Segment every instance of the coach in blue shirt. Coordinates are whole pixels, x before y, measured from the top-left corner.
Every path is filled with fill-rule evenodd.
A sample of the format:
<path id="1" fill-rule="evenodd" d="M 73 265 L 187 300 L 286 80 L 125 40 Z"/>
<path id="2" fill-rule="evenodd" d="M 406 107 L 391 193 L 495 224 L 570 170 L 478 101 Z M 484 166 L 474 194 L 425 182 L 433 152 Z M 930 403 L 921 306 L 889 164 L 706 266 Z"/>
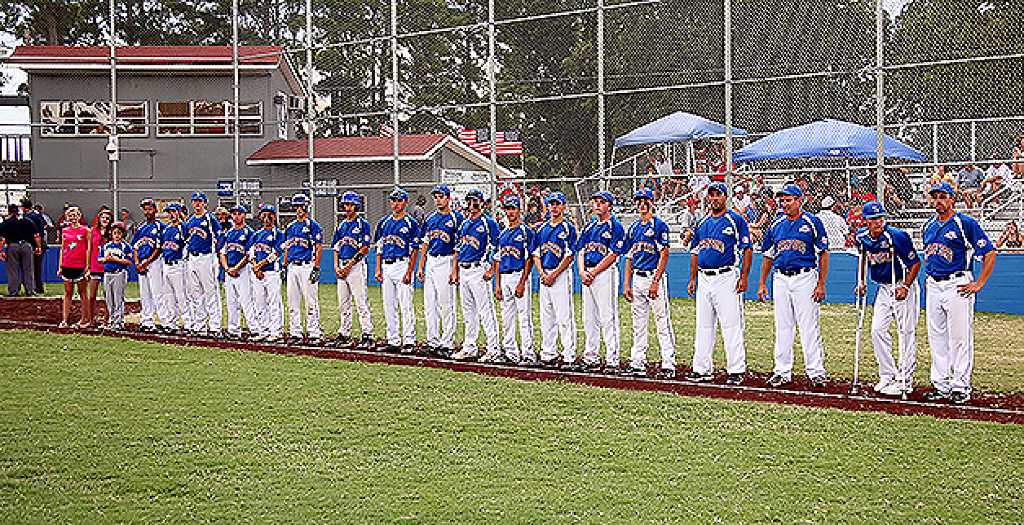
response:
<path id="1" fill-rule="evenodd" d="M 765 282 L 774 267 L 773 289 L 775 320 L 775 368 L 768 384 L 774 388 L 792 382 L 793 344 L 798 325 L 807 373 L 813 388 L 824 388 L 826 378 L 823 345 L 819 327 L 820 303 L 824 299 L 829 260 L 827 236 L 822 220 L 802 209 L 803 195 L 801 188 L 794 184 L 786 184 L 776 194 L 783 211 L 765 231 L 762 249 L 764 256 L 759 283 L 758 296 L 764 302 L 770 297 Z"/>

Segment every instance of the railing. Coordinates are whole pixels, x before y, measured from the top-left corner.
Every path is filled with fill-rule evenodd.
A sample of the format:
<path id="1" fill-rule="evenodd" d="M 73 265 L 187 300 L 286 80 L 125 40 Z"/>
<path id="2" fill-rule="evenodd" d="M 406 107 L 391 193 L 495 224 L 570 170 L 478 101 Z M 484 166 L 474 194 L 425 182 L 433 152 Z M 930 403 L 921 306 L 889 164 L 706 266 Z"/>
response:
<path id="1" fill-rule="evenodd" d="M 16 163 L 27 162 L 31 160 L 29 134 L 0 134 L 0 161 Z"/>

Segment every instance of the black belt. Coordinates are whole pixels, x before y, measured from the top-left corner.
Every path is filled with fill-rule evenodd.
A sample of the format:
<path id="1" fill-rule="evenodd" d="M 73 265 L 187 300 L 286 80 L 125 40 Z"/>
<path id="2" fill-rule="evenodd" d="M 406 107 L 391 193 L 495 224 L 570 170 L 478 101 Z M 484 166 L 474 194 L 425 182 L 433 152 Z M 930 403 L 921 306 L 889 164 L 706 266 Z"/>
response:
<path id="1" fill-rule="evenodd" d="M 641 277 L 646 277 L 653 276 L 654 272 L 653 270 L 634 270 L 634 274 Z"/>
<path id="2" fill-rule="evenodd" d="M 166 261 L 165 259 L 164 263 L 165 265 L 170 266 L 176 265 L 184 262 L 184 260 L 182 259 L 177 259 L 179 260 L 171 261 Z"/>
<path id="3" fill-rule="evenodd" d="M 462 263 L 458 263 L 461 268 L 467 269 L 480 266 L 484 264 L 479 261 L 474 261 L 476 262 Z"/>
<path id="4" fill-rule="evenodd" d="M 405 260 L 408 257 L 399 257 L 395 258 L 384 258 L 382 259 L 385 264 L 393 264 L 393 263 Z"/>
<path id="5" fill-rule="evenodd" d="M 512 270 L 502 270 L 498 272 L 503 275 L 504 275 L 516 273 L 520 272 L 524 269 L 521 268 L 520 269 Z"/>
<path id="6" fill-rule="evenodd" d="M 188 251 L 189 255 L 192 256 L 210 255 L 213 253 L 211 252 L 207 252 L 207 253 Z"/>
<path id="7" fill-rule="evenodd" d="M 289 264 L 291 266 L 301 266 L 310 265 L 312 261 L 290 261 Z"/>
<path id="8" fill-rule="evenodd" d="M 962 277 L 966 275 L 965 271 L 954 272 L 954 273 L 943 276 L 933 276 L 931 277 L 933 281 L 940 282 L 950 280 L 950 279 Z"/>
<path id="9" fill-rule="evenodd" d="M 807 272 L 813 271 L 816 268 L 812 267 L 802 267 L 804 268 L 786 269 L 782 269 L 776 270 L 781 274 L 787 276 L 793 276 Z"/>
<path id="10" fill-rule="evenodd" d="M 699 272 L 705 275 L 709 276 L 713 276 L 723 274 L 732 270 L 734 268 L 728 265 L 727 267 L 723 267 L 707 269 L 699 269 Z"/>

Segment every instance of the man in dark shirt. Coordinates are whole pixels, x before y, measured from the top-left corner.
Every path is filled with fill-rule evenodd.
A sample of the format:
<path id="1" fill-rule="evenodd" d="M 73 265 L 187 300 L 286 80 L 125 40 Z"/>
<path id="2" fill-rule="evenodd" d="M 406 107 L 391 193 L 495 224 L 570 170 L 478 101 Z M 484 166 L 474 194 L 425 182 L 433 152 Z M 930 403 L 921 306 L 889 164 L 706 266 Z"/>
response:
<path id="1" fill-rule="evenodd" d="M 8 208 L 9 217 L 0 224 L 0 260 L 6 263 L 8 283 L 8 295 L 13 297 L 18 295 L 23 284 L 26 296 L 34 295 L 33 251 L 41 251 L 40 247 L 41 239 L 36 225 L 30 220 L 19 215 L 19 206 L 11 204 Z"/>
<path id="2" fill-rule="evenodd" d="M 46 244 L 46 221 L 42 214 L 34 208 L 30 199 L 25 198 L 21 200 L 22 213 L 23 217 L 33 222 L 37 229 L 39 236 L 39 243 L 34 247 L 33 258 L 33 271 L 31 281 L 35 294 L 43 294 L 42 268 L 44 255 L 47 248 Z"/>

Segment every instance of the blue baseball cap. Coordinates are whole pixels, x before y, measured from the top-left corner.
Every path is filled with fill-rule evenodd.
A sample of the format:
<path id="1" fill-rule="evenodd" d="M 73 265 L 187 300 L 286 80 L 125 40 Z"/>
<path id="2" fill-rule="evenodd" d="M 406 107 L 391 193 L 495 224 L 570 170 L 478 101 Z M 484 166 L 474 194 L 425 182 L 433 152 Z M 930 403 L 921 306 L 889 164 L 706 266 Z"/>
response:
<path id="1" fill-rule="evenodd" d="M 140 208 L 147 206 L 152 206 L 156 207 L 156 203 L 154 199 L 148 197 L 141 199 L 140 204 L 139 203 Z"/>
<path id="2" fill-rule="evenodd" d="M 260 206 L 260 213 L 268 212 L 276 215 L 277 211 L 276 207 L 270 203 L 266 203 Z"/>
<path id="3" fill-rule="evenodd" d="M 803 196 L 803 192 L 799 186 L 793 183 L 787 183 L 781 187 L 777 192 L 776 190 L 776 196 L 783 196 L 787 195 L 790 196 L 799 197 Z"/>
<path id="4" fill-rule="evenodd" d="M 165 212 L 174 211 L 182 211 L 185 207 L 179 203 L 175 202 L 171 202 L 166 205 L 164 209 Z"/>
<path id="5" fill-rule="evenodd" d="M 611 192 L 602 190 L 603 191 L 597 191 L 592 194 L 591 199 L 598 198 L 604 200 L 610 204 L 614 204 L 615 200 L 614 196 Z"/>
<path id="6" fill-rule="evenodd" d="M 304 206 L 308 205 L 308 198 L 305 194 L 301 193 L 295 193 L 292 197 L 290 202 L 292 206 Z"/>
<path id="7" fill-rule="evenodd" d="M 361 199 L 360 195 L 356 192 L 352 191 L 346 191 L 341 197 L 340 202 L 343 204 L 352 204 L 358 207 L 361 203 Z"/>
<path id="8" fill-rule="evenodd" d="M 929 190 L 929 195 L 937 192 L 942 192 L 954 196 L 955 192 L 951 184 L 943 181 L 932 185 Z"/>
<path id="9" fill-rule="evenodd" d="M 549 204 L 553 202 L 557 202 L 561 204 L 566 204 L 566 196 L 561 192 L 557 191 L 552 193 L 547 197 L 546 202 Z"/>
<path id="10" fill-rule="evenodd" d="M 249 212 L 248 211 L 247 208 L 243 205 L 241 204 L 237 204 L 233 206 L 228 210 L 233 213 L 237 212 L 245 214 Z"/>
<path id="11" fill-rule="evenodd" d="M 728 188 L 725 183 L 720 181 L 716 181 L 711 183 L 707 188 L 709 192 L 713 190 L 725 195 L 729 194 L 728 193 Z"/>
<path id="12" fill-rule="evenodd" d="M 513 195 L 509 195 L 504 198 L 503 203 L 503 208 L 511 208 L 520 209 L 521 205 L 520 200 L 517 196 Z"/>
<path id="13" fill-rule="evenodd" d="M 439 184 L 434 186 L 430 194 L 441 194 L 445 196 L 451 196 L 451 188 L 447 185 L 443 184 Z"/>
<path id="14" fill-rule="evenodd" d="M 882 204 L 877 201 L 868 201 L 862 208 L 862 216 L 867 219 L 877 219 L 885 216 L 886 212 Z"/>
<path id="15" fill-rule="evenodd" d="M 409 196 L 408 192 L 402 188 L 396 187 L 389 195 L 389 200 L 408 200 Z"/>
<path id="16" fill-rule="evenodd" d="M 197 191 L 192 193 L 191 198 L 192 201 L 199 201 L 208 202 L 208 200 L 207 196 L 204 192 L 200 191 Z"/>
<path id="17" fill-rule="evenodd" d="M 649 200 L 653 200 L 654 196 L 653 191 L 649 188 L 640 188 L 634 195 L 634 200 L 645 199 Z"/>
<path id="18" fill-rule="evenodd" d="M 484 200 L 484 195 L 482 191 L 476 188 L 468 190 L 465 196 L 465 199 L 476 199 L 482 201 Z"/>

